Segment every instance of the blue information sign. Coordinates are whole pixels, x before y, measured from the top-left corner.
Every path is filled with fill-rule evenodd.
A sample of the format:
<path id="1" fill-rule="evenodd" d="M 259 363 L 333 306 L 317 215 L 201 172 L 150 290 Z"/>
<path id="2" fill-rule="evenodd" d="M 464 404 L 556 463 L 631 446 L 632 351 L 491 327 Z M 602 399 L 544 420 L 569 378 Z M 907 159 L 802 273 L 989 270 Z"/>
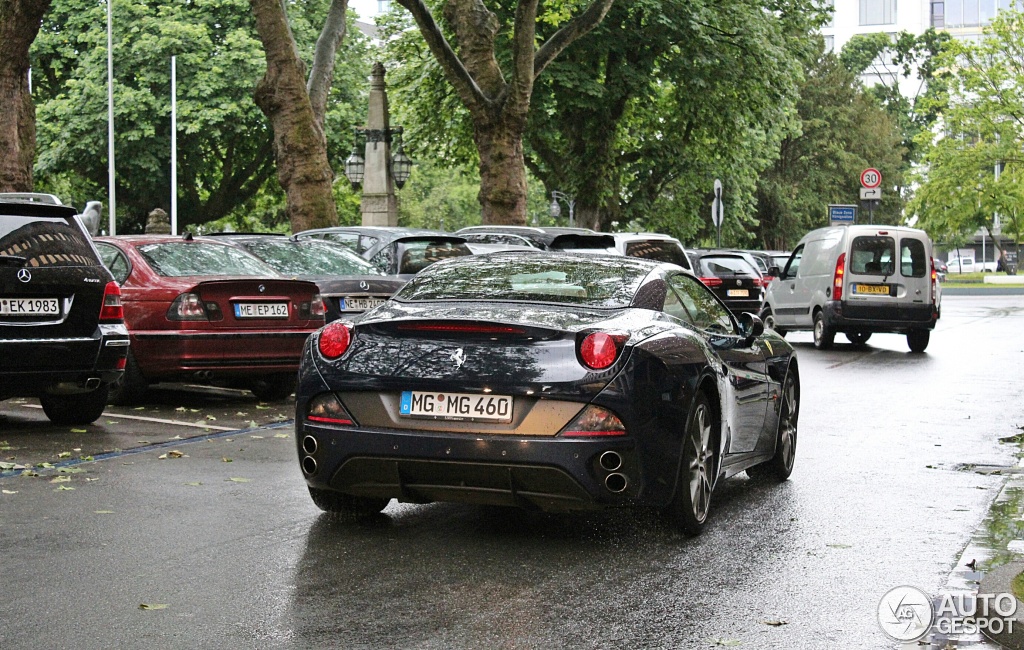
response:
<path id="1" fill-rule="evenodd" d="M 850 205 L 829 205 L 828 208 L 829 221 L 834 224 L 854 223 L 856 218 L 856 206 Z"/>

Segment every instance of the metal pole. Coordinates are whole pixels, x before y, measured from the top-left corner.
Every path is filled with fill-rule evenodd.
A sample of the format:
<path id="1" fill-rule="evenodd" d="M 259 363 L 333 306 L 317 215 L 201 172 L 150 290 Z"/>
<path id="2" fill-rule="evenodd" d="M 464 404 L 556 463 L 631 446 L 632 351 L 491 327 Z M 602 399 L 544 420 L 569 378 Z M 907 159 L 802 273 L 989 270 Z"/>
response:
<path id="1" fill-rule="evenodd" d="M 171 235 L 178 235 L 177 222 L 177 155 L 176 132 L 176 56 L 172 54 L 171 59 L 171 184 L 170 221 Z"/>
<path id="2" fill-rule="evenodd" d="M 115 175 L 114 126 L 113 80 L 112 33 L 112 0 L 107 0 L 107 63 L 108 85 L 108 175 L 109 219 L 109 235 L 116 235 L 116 216 Z"/>
<path id="3" fill-rule="evenodd" d="M 569 227 L 575 227 L 574 214 L 574 209 L 575 203 L 574 199 L 568 199 L 569 213 Z"/>

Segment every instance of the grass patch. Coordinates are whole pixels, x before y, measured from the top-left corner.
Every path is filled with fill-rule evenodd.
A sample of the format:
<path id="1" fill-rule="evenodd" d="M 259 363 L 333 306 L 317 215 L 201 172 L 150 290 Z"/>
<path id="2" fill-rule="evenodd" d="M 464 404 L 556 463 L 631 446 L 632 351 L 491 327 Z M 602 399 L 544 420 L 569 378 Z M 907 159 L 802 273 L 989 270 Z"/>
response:
<path id="1" fill-rule="evenodd" d="M 1012 592 L 1017 599 L 1024 601 L 1024 572 L 1014 577 L 1011 583 Z"/>

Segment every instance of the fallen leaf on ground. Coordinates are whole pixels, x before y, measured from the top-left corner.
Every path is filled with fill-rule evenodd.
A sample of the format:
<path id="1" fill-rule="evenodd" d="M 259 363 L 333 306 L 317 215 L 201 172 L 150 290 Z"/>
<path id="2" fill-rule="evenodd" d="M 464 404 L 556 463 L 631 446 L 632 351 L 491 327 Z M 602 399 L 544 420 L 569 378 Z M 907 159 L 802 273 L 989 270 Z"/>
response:
<path id="1" fill-rule="evenodd" d="M 108 510 L 97 510 L 93 512 L 96 514 L 114 514 L 114 511 Z"/>
<path id="2" fill-rule="evenodd" d="M 222 457 L 222 462 L 228 463 L 233 462 L 233 459 L 226 457 Z"/>
<path id="3" fill-rule="evenodd" d="M 80 459 L 83 461 L 94 461 L 94 457 L 90 455 L 86 455 L 88 456 L 82 456 Z"/>
<path id="4" fill-rule="evenodd" d="M 278 421 L 284 421 L 288 419 L 287 415 L 282 414 L 278 413 L 280 414 L 276 414 L 273 418 L 273 420 Z"/>
<path id="5" fill-rule="evenodd" d="M 81 468 L 75 467 L 64 467 L 57 469 L 58 473 L 65 474 L 72 474 L 85 472 L 86 470 Z"/>
<path id="6" fill-rule="evenodd" d="M 199 482 L 198 481 L 194 482 L 188 482 L 183 485 L 190 486 L 201 486 L 203 482 Z"/>
<path id="7" fill-rule="evenodd" d="M 265 436 L 257 435 L 250 435 L 250 438 L 255 439 L 263 439 L 264 437 Z"/>
<path id="8" fill-rule="evenodd" d="M 54 467 L 51 463 L 45 462 L 41 463 L 37 463 L 36 467 L 49 469 Z"/>
<path id="9" fill-rule="evenodd" d="M 236 412 L 235 416 L 246 416 L 249 415 L 245 412 Z"/>
<path id="10" fill-rule="evenodd" d="M 783 626 L 788 624 L 788 621 L 781 619 L 776 620 L 765 620 L 761 622 L 765 624 L 771 626 Z"/>
<path id="11" fill-rule="evenodd" d="M 207 414 L 206 416 L 205 416 L 207 420 L 212 421 L 216 421 L 217 419 L 215 416 Z"/>
<path id="12" fill-rule="evenodd" d="M 182 436 L 181 435 L 177 435 L 169 439 L 172 440 L 181 440 L 182 438 Z"/>
<path id="13" fill-rule="evenodd" d="M 68 491 L 75 490 L 75 488 L 69 486 L 61 485 L 55 490 L 58 491 Z"/>
<path id="14" fill-rule="evenodd" d="M 258 426 L 259 426 L 257 422 L 253 420 L 251 420 L 248 425 L 250 429 L 251 428 L 258 428 Z"/>
<path id="15" fill-rule="evenodd" d="M 106 424 L 111 425 L 116 425 L 120 423 L 118 421 L 108 420 L 107 419 Z"/>
<path id="16" fill-rule="evenodd" d="M 98 478 L 93 478 L 87 477 L 86 476 L 85 481 L 90 482 L 101 480 Z"/>
<path id="17" fill-rule="evenodd" d="M 193 413 L 195 413 L 199 412 L 199 409 L 190 408 L 189 411 Z"/>
<path id="18" fill-rule="evenodd" d="M 246 483 L 251 481 L 252 480 L 248 478 L 236 477 L 232 477 L 227 480 L 234 482 L 241 483 Z"/>
<path id="19" fill-rule="evenodd" d="M 259 404 L 255 407 L 259 410 L 268 410 L 272 407 L 261 404 Z"/>
<path id="20" fill-rule="evenodd" d="M 741 645 L 742 641 L 734 639 L 724 639 L 712 638 L 707 640 L 713 645 L 720 646 L 732 647 Z"/>
<path id="21" fill-rule="evenodd" d="M 70 430 L 73 433 L 86 433 L 89 432 L 85 429 L 78 428 L 74 428 Z"/>
<path id="22" fill-rule="evenodd" d="M 9 495 L 17 494 L 19 492 L 17 491 L 7 490 L 5 489 L 1 491 L 3 492 L 1 493 Z"/>
<path id="23" fill-rule="evenodd" d="M 282 433 L 274 434 L 274 438 L 280 438 L 284 439 L 291 438 L 289 434 Z"/>
<path id="24" fill-rule="evenodd" d="M 82 451 L 82 448 L 73 448 L 72 452 L 73 451 L 77 453 Z"/>
<path id="25" fill-rule="evenodd" d="M 177 412 L 182 412 L 186 411 L 186 407 L 182 406 L 180 407 L 178 407 L 174 410 Z"/>
<path id="26" fill-rule="evenodd" d="M 70 458 L 72 454 L 70 453 L 72 452 L 65 451 L 58 454 L 58 458 Z"/>
<path id="27" fill-rule="evenodd" d="M 137 411 L 141 411 L 145 410 L 146 407 L 142 406 L 138 407 L 133 408 L 133 410 Z"/>
<path id="28" fill-rule="evenodd" d="M 168 608 L 170 604 L 156 604 L 142 603 L 139 605 L 139 609 L 144 610 L 160 610 Z"/>
<path id="29" fill-rule="evenodd" d="M 18 470 L 26 468 L 22 465 L 11 462 L 0 462 L 0 470 Z"/>
<path id="30" fill-rule="evenodd" d="M 48 481 L 51 483 L 66 483 L 71 481 L 73 479 L 69 476 L 58 476 Z"/>

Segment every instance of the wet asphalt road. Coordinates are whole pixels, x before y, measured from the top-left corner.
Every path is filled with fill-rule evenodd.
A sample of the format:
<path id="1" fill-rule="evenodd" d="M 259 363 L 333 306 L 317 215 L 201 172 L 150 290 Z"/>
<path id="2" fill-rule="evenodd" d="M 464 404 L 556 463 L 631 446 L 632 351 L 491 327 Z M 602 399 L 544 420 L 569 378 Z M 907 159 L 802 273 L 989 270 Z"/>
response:
<path id="1" fill-rule="evenodd" d="M 942 318 L 926 355 L 909 355 L 904 337 L 877 334 L 862 351 L 840 342 L 832 352 L 814 351 L 808 334 L 789 335 L 800 353 L 803 387 L 797 465 L 790 482 L 776 486 L 739 477 L 718 486 L 710 524 L 701 538 L 683 538 L 650 514 L 616 511 L 566 516 L 444 504 L 417 506 L 392 503 L 380 518 L 357 526 L 332 523 L 310 503 L 296 462 L 289 402 L 261 405 L 244 393 L 163 389 L 145 410 L 114 409 L 84 433 L 49 426 L 32 403 L 0 402 L 0 460 L 25 464 L 47 462 L 73 471 L 37 468 L 38 477 L 0 476 L 0 647 L 149 648 L 707 648 L 736 645 L 753 648 L 896 648 L 879 630 L 874 613 L 881 595 L 891 587 L 909 583 L 933 594 L 941 588 L 1005 478 L 975 470 L 1016 464 L 1017 445 L 998 443 L 1024 425 L 1020 371 L 1024 357 L 1024 296 L 945 296 Z"/>

